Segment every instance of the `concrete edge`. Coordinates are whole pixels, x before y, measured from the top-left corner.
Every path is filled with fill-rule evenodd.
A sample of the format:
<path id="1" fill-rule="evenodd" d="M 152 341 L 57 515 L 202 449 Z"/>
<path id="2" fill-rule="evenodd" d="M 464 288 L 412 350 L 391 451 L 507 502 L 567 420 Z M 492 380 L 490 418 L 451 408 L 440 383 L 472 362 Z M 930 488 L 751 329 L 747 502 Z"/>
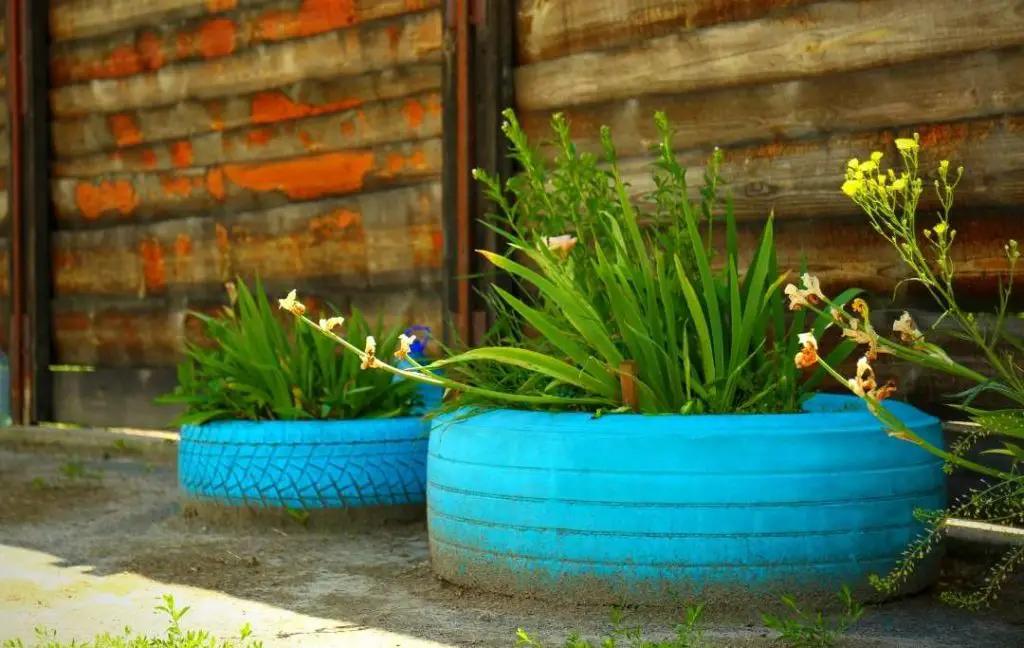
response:
<path id="1" fill-rule="evenodd" d="M 0 446 L 14 447 L 28 449 L 45 449 L 103 454 L 114 457 L 118 456 L 140 458 L 155 461 L 175 461 L 177 457 L 179 436 L 176 432 L 122 429 L 64 428 L 45 426 L 10 426 L 0 428 Z"/>

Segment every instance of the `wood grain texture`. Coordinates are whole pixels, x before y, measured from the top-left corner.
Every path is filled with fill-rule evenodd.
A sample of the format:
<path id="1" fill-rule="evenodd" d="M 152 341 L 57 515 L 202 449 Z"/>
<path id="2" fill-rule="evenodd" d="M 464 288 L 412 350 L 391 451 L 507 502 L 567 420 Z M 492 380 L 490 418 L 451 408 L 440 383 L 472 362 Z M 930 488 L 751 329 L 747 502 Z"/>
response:
<path id="1" fill-rule="evenodd" d="M 653 117 L 656 111 L 664 111 L 674 131 L 673 144 L 677 150 L 706 149 L 754 142 L 795 140 L 837 133 L 966 120 L 1024 111 L 1024 50 L 1014 49 L 975 53 L 870 70 L 768 84 L 673 95 L 648 95 L 623 101 L 570 107 L 562 112 L 570 122 L 571 133 L 580 150 L 600 155 L 599 127 L 609 125 L 620 157 L 643 155 L 657 144 L 658 136 Z M 520 113 L 520 121 L 531 142 L 551 138 L 550 119 L 553 111 Z"/>
<path id="2" fill-rule="evenodd" d="M 441 13 L 434 11 L 412 14 L 388 24 L 378 22 L 307 38 L 282 42 L 247 51 L 235 56 L 178 65 L 160 70 L 153 74 L 136 75 L 122 79 L 105 79 L 58 88 L 51 93 L 53 114 L 58 118 L 84 115 L 95 112 L 111 113 L 155 106 L 164 106 L 187 100 L 201 100 L 256 92 L 304 81 L 365 74 L 398 65 L 439 61 L 441 50 Z"/>
<path id="3" fill-rule="evenodd" d="M 222 284 L 238 275 L 284 284 L 328 286 L 336 283 L 351 291 L 438 284 L 440 280 L 443 239 L 440 221 L 440 184 L 436 183 L 324 201 L 290 204 L 266 211 L 234 213 L 215 219 L 203 216 L 147 224 L 58 232 L 54 241 L 54 279 L 57 298 L 134 297 L 141 299 L 166 296 L 208 299 L 223 292 Z"/>
<path id="4" fill-rule="evenodd" d="M 303 118 L 328 115 L 353 109 L 372 102 L 390 100 L 440 90 L 440 64 L 427 64 L 390 68 L 361 75 L 320 80 L 309 80 L 279 88 L 207 101 L 190 100 L 167 106 L 108 115 L 98 114 L 54 121 L 53 126 L 53 142 L 58 157 L 69 157 L 163 142 L 169 143 L 214 132 L 225 132 L 252 126 L 265 126 Z"/>
<path id="5" fill-rule="evenodd" d="M 521 0 L 517 7 L 516 23 L 519 63 L 528 64 L 581 52 L 598 50 L 659 37 L 670 33 L 702 28 L 717 24 L 747 20 L 808 4 L 816 0 L 687 0 Z"/>
<path id="6" fill-rule="evenodd" d="M 174 365 L 180 360 L 188 341 L 201 342 L 203 335 L 202 325 L 196 318 L 189 316 L 189 310 L 215 316 L 226 303 L 223 297 L 220 301 L 146 300 L 133 303 L 116 301 L 97 302 L 88 306 L 58 306 L 54 322 L 57 360 L 58 364 L 104 367 L 157 367 Z M 380 312 L 386 325 L 425 324 L 437 330 L 441 316 L 440 301 L 436 291 L 412 290 L 393 291 L 384 295 L 353 295 L 350 291 L 334 289 L 304 294 L 311 313 L 328 311 L 326 304 L 335 304 L 343 314 L 355 307 L 374 320 Z M 277 298 L 278 292 L 267 290 L 271 299 Z"/>
<path id="7" fill-rule="evenodd" d="M 441 102 L 439 93 L 432 92 L 386 102 L 378 102 L 330 114 L 280 122 L 231 131 L 221 131 L 151 146 L 143 145 L 108 153 L 96 154 L 58 161 L 54 165 L 54 176 L 84 178 L 116 173 L 138 173 L 259 161 L 266 159 L 286 159 L 315 154 L 441 137 Z"/>
<path id="8" fill-rule="evenodd" d="M 223 211 L 270 208 L 291 202 L 313 200 L 423 182 L 439 175 L 442 163 L 440 139 L 320 154 L 311 154 L 296 158 L 249 163 L 227 164 L 207 169 L 193 169 L 151 174 L 121 175 L 92 180 L 57 179 L 54 183 L 55 214 L 66 225 L 108 224 L 113 220 L 181 216 L 210 210 Z"/>
<path id="9" fill-rule="evenodd" d="M 263 0 L 257 3 L 240 6 L 228 13 L 173 22 L 155 20 L 136 30 L 115 34 L 102 39 L 57 43 L 52 49 L 52 78 L 54 87 L 100 79 L 110 79 L 155 72 L 175 63 L 215 59 L 240 53 L 262 44 L 318 35 L 370 21 L 399 16 L 408 12 L 437 8 L 440 0 Z"/>
<path id="10" fill-rule="evenodd" d="M 902 130 L 835 135 L 831 137 L 724 149 L 722 176 L 730 186 L 734 198 L 737 218 L 744 220 L 763 220 L 773 209 L 778 219 L 802 219 L 849 213 L 852 203 L 839 191 L 847 161 L 851 158 L 865 159 L 874 150 L 884 151 L 886 164 L 898 160 L 893 142 L 897 134 L 910 136 L 912 128 Z M 999 207 L 1014 208 L 1024 202 L 1024 114 L 1000 118 L 949 124 L 919 124 L 923 149 L 922 163 L 929 173 L 940 159 L 949 159 L 954 166 L 963 165 L 967 170 L 956 195 L 959 208 L 974 209 Z M 652 158 L 626 159 L 619 164 L 625 182 L 630 183 L 629 193 L 637 202 L 654 189 L 650 166 Z M 707 157 L 702 151 L 679 154 L 680 162 L 689 169 L 691 195 L 695 198 Z M 927 188 L 921 204 L 925 214 L 935 204 Z"/>
<path id="11" fill-rule="evenodd" d="M 165 22 L 169 22 L 231 10 L 237 7 L 254 7 L 265 4 L 270 0 L 50 0 L 50 20 L 51 38 L 55 41 L 90 38 Z"/>
<path id="12" fill-rule="evenodd" d="M 602 101 L 622 100 L 646 94 L 679 93 L 756 83 L 767 83 L 837 72 L 884 66 L 964 52 L 1024 45 L 1024 15 L 1017 0 L 923 0 L 848 2 L 837 0 L 813 4 L 781 15 L 656 38 L 615 51 L 580 53 L 519 68 L 516 77 L 517 105 L 523 111 L 547 110 Z"/>

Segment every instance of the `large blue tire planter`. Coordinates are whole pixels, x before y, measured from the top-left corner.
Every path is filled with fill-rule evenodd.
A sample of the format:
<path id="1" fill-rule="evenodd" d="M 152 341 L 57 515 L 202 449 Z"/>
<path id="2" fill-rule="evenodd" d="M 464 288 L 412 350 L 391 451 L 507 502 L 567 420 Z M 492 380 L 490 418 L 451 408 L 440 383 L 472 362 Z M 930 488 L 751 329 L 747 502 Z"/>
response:
<path id="1" fill-rule="evenodd" d="M 914 518 L 915 508 L 940 509 L 947 503 L 942 462 L 915 445 L 889 437 L 858 398 L 818 394 L 807 403 L 805 414 L 779 415 L 666 416 L 553 414 L 519 411 L 492 411 L 463 419 L 438 418 L 432 426 L 428 459 L 427 515 L 433 568 L 441 578 L 460 585 L 511 594 L 566 598 L 577 602 L 674 604 L 697 598 L 743 609 L 743 602 L 793 594 L 806 600 L 831 601 L 844 583 L 865 598 L 881 598 L 867 583 L 870 574 L 888 572 L 923 527 Z M 887 407 L 916 432 L 941 448 L 943 441 L 940 422 L 908 405 L 892 401 Z M 909 589 L 919 589 L 935 581 L 935 565 L 922 565 Z"/>
<path id="2" fill-rule="evenodd" d="M 342 509 L 423 504 L 425 497 L 425 469 L 428 425 L 420 418 L 394 418 L 335 421 L 220 421 L 198 426 L 184 426 L 181 430 L 179 446 L 179 483 L 184 496 L 195 500 L 223 505 L 300 510 Z"/>

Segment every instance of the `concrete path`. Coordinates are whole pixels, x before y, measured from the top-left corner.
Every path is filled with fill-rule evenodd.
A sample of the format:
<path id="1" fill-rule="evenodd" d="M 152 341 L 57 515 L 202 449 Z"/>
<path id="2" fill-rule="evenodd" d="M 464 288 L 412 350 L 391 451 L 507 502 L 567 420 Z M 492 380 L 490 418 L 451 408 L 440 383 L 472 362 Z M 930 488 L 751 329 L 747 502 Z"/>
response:
<path id="1" fill-rule="evenodd" d="M 267 647 L 364 647 L 513 646 L 516 628 L 522 626 L 550 645 L 558 645 L 573 629 L 595 637 L 607 628 L 608 610 L 517 600 L 471 592 L 440 582 L 431 575 L 425 530 L 422 524 L 350 534 L 314 534 L 294 525 L 269 530 L 212 529 L 184 519 L 178 510 L 174 464 L 167 457 L 131 452 L 120 444 L 69 453 L 63 448 L 0 449 L 0 640 L 18 636 L 29 639 L 37 625 L 48 626 L 67 639 L 86 639 L 101 631 L 117 632 L 126 625 L 144 633 L 160 633 L 166 626 L 166 618 L 154 610 L 164 594 L 173 594 L 178 605 L 191 607 L 184 624 L 230 638 L 246 622 Z M 994 614 L 972 615 L 945 608 L 928 596 L 873 609 L 846 646 L 1021 648 L 1024 644 L 1024 593 L 1012 589 L 1009 604 Z M 772 634 L 755 623 L 744 627 L 710 627 L 708 637 L 710 646 L 769 646 Z M 674 610 L 629 611 L 626 621 L 650 629 L 651 638 L 665 635 L 680 617 Z"/>

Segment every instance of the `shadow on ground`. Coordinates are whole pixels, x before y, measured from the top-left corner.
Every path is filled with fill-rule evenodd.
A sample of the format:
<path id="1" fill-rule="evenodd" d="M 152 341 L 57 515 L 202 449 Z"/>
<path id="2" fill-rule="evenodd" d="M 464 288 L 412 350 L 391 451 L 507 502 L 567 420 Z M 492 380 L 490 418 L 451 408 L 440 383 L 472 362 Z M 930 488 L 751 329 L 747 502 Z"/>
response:
<path id="1" fill-rule="evenodd" d="M 35 625 L 47 624 L 69 637 L 88 635 L 100 629 L 118 630 L 126 622 L 140 630 L 161 629 L 163 621 L 151 611 L 162 593 L 174 593 L 180 604 L 193 606 L 188 621 L 228 634 L 247 620 L 267 646 L 512 646 L 519 626 L 556 646 L 573 629 L 594 636 L 607 628 L 608 611 L 591 607 L 520 600 L 471 592 L 439 581 L 431 575 L 425 529 L 423 523 L 354 533 L 310 533 L 296 524 L 277 529 L 224 531 L 188 522 L 179 513 L 174 465 L 152 464 L 116 453 L 82 459 L 56 452 L 0 449 L 0 635 L 27 636 Z M 973 616 L 940 606 L 930 594 L 871 610 L 851 646 L 1020 648 L 1024 643 L 1024 587 L 1015 586 L 998 611 Z M 768 631 L 752 625 L 738 628 L 712 628 L 715 646 L 768 645 Z M 653 630 L 671 630 L 682 614 L 673 610 L 628 611 L 627 620 Z"/>

